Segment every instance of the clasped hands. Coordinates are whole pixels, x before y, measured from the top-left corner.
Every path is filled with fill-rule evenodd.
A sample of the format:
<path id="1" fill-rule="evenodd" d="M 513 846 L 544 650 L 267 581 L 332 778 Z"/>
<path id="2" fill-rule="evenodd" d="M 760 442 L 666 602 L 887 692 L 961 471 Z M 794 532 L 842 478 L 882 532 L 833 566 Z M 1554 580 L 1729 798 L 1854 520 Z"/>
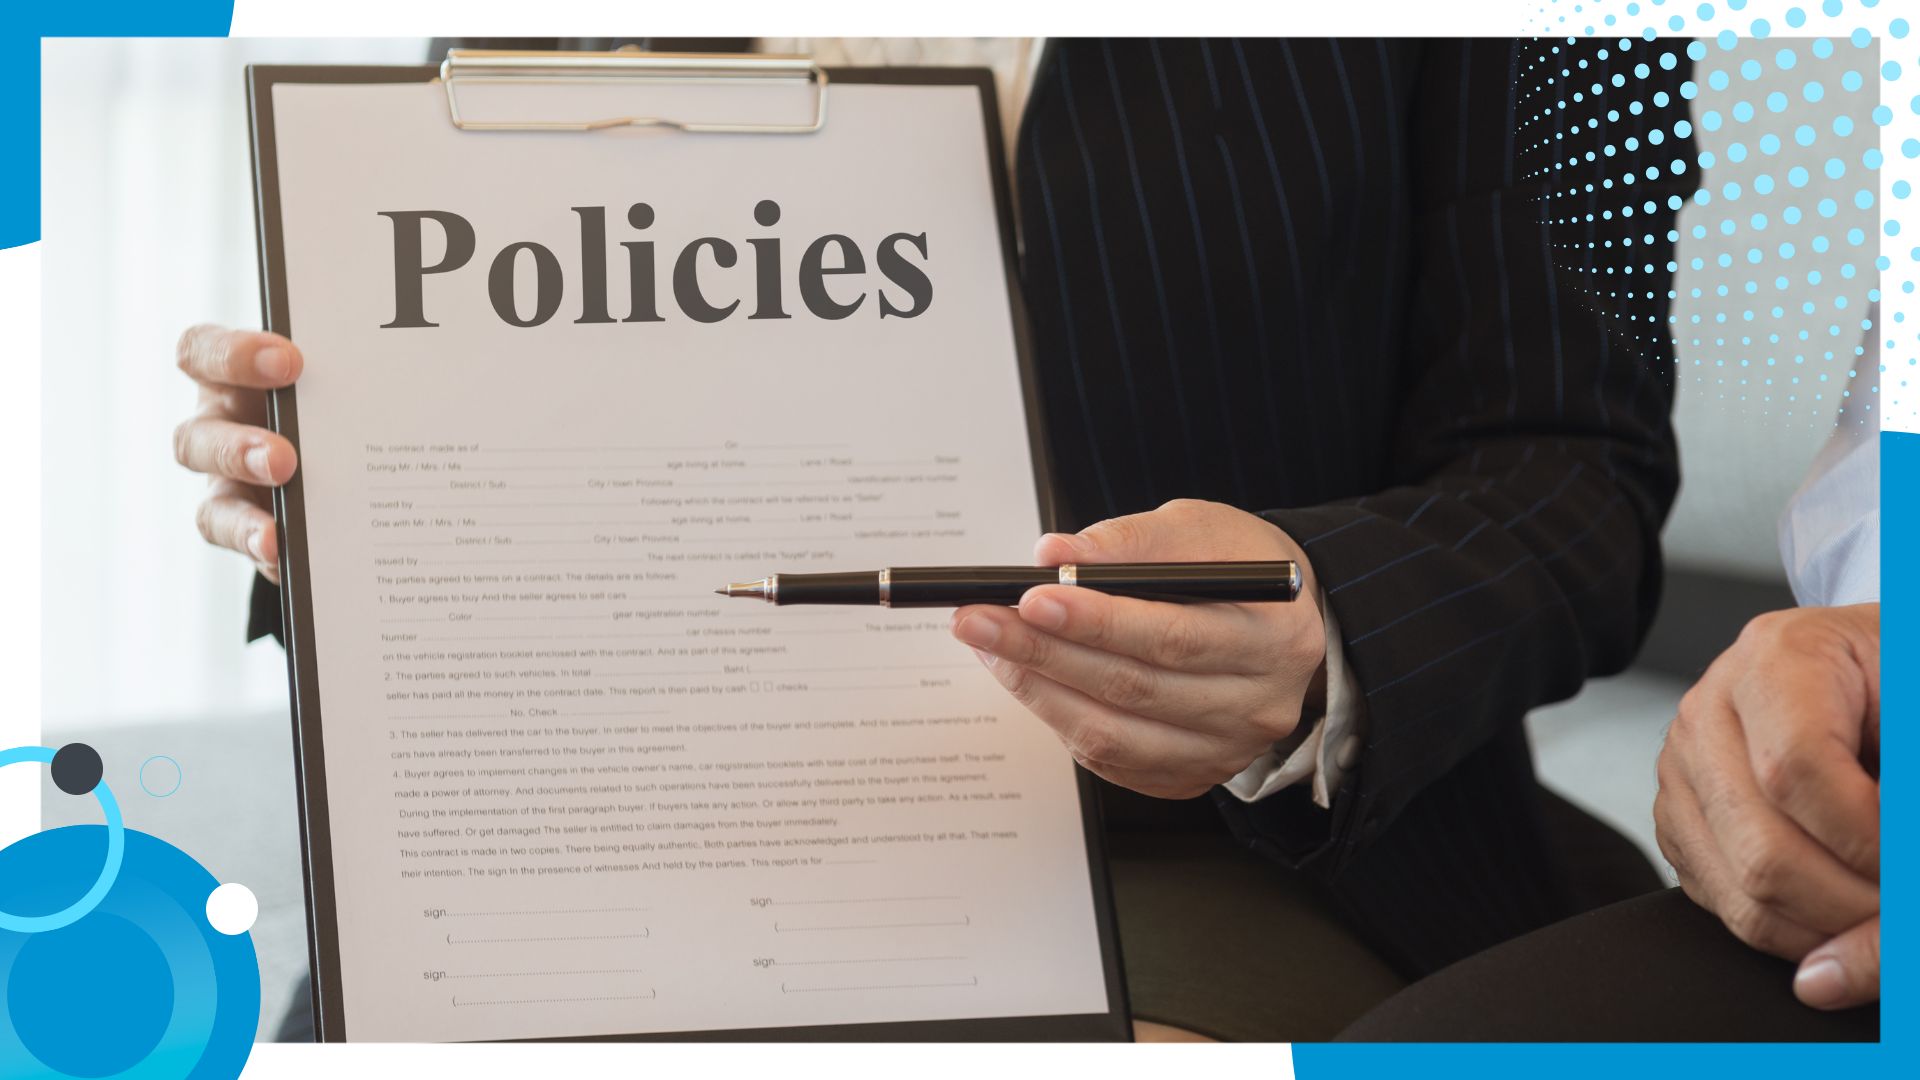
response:
<path id="1" fill-rule="evenodd" d="M 1658 762 L 1657 839 L 1687 894 L 1750 946 L 1800 964 L 1792 988 L 1804 1004 L 1839 1009 L 1878 999 L 1880 970 L 1879 604 L 1778 611 L 1755 619 L 1682 700 Z"/>
<path id="2" fill-rule="evenodd" d="M 1326 640 L 1311 568 L 1294 540 L 1266 520 L 1218 503 L 1178 499 L 1152 511 L 1103 521 L 1075 535 L 1047 534 L 1035 546 L 1038 565 L 1078 563 L 1296 560 L 1304 575 L 1300 600 L 1252 604 L 1175 604 L 1116 597 L 1072 586 L 1042 585 L 1027 591 L 1016 609 L 979 605 L 956 610 L 951 632 L 973 649 L 1003 687 L 1055 732 L 1077 762 L 1104 779 L 1150 796 L 1189 799 L 1233 778 L 1322 707 Z"/>

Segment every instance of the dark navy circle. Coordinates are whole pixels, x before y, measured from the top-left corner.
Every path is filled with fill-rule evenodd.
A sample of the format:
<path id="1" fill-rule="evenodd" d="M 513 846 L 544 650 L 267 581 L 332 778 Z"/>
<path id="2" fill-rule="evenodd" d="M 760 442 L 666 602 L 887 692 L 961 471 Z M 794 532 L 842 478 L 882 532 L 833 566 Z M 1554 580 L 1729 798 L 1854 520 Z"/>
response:
<path id="1" fill-rule="evenodd" d="M 59 789 L 70 795 L 84 795 L 92 792 L 101 780 L 103 773 L 102 759 L 93 748 L 83 743 L 70 743 L 60 748 L 55 754 L 50 766 L 52 779 Z"/>

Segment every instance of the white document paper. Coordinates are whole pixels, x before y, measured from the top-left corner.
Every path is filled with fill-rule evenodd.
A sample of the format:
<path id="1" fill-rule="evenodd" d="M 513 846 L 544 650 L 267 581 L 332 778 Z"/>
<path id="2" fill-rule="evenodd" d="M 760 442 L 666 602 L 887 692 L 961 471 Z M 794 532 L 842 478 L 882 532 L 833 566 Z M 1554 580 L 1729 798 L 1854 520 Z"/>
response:
<path id="1" fill-rule="evenodd" d="M 978 92 L 963 86 L 835 85 L 826 129 L 809 136 L 471 133 L 452 129 L 437 85 L 280 85 L 272 90 L 290 324 L 307 362 L 296 396 L 313 617 L 346 1036 L 356 1040 L 469 1040 L 1099 1013 L 1108 1008 L 1075 776 L 1067 753 L 947 634 L 947 611 L 784 608 L 712 595 L 717 585 L 776 572 L 1027 561 L 1040 523 Z M 462 267 L 421 276 L 421 326 L 399 325 L 398 212 L 452 212 L 472 226 L 473 254 Z M 557 311 L 538 326 L 509 325 L 488 295 L 495 257 L 516 242 L 550 251 L 563 281 Z M 858 248 L 865 272 L 815 274 L 845 318 L 820 318 L 803 298 L 803 256 L 817 239 L 838 234 Z M 697 322 L 675 301 L 675 260 L 702 236 L 732 245 L 730 269 L 709 245 L 694 256 L 701 299 L 731 316 Z M 576 321 L 593 313 L 581 208 L 604 208 L 605 321 Z M 522 247 L 509 260 L 515 319 L 540 315 L 539 254 Z M 629 242 L 654 243 L 656 321 L 626 321 L 635 312 Z M 779 239 L 780 318 L 761 318 L 756 239 Z M 930 283 L 925 310 L 879 264 L 884 237 L 925 235 L 892 249 Z M 437 265 L 454 241 L 428 220 L 418 264 Z M 815 267 L 846 267 L 845 247 L 830 242 Z M 781 208 L 771 228 L 754 219 L 762 199 Z"/>

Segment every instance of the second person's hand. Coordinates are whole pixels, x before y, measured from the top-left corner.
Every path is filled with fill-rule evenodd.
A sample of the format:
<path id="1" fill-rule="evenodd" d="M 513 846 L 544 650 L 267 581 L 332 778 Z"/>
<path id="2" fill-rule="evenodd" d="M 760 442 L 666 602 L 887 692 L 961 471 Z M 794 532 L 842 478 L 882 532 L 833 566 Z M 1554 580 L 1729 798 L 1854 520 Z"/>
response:
<path id="1" fill-rule="evenodd" d="M 1659 791 L 1654 808 L 1657 840 L 1686 893 L 1750 946 L 1803 964 L 1794 988 L 1805 1003 L 1825 1008 L 1852 1006 L 1877 997 L 1879 921 L 1879 605 L 1863 604 L 1846 607 L 1810 607 L 1772 613 L 1756 618 L 1683 698 L 1658 760 Z"/>
<path id="2" fill-rule="evenodd" d="M 276 334 L 200 325 L 188 329 L 179 340 L 177 366 L 198 384 L 198 408 L 174 433 L 174 454 L 181 465 L 210 477 L 209 491 L 197 509 L 196 522 L 207 542 L 233 550 L 251 559 L 261 574 L 279 583 L 277 540 L 271 506 L 271 489 L 287 482 L 297 469 L 297 452 L 287 439 L 267 429 L 267 391 L 292 385 L 302 372 L 302 356 L 289 340 Z"/>

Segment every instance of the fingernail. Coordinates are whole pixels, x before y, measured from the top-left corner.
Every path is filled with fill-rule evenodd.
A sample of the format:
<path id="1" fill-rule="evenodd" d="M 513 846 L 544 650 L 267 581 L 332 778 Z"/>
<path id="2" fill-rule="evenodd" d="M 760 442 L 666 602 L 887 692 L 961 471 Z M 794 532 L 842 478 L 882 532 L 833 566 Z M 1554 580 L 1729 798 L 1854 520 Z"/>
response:
<path id="1" fill-rule="evenodd" d="M 284 347 L 270 346 L 255 353 L 256 373 L 264 380 L 275 382 L 282 382 L 286 380 L 291 371 L 291 356 Z"/>
<path id="2" fill-rule="evenodd" d="M 1843 968 L 1838 960 L 1828 955 L 1810 960 L 1801 967 L 1794 979 L 1795 994 L 1806 1004 L 1818 1008 L 1831 1008 L 1843 1003 L 1847 993 L 1847 982 Z"/>
<path id="3" fill-rule="evenodd" d="M 954 626 L 954 634 L 961 641 L 978 649 L 991 650 L 1000 635 L 1000 629 L 994 621 L 984 615 L 974 614 L 963 618 Z"/>
<path id="4" fill-rule="evenodd" d="M 273 480 L 270 461 L 271 453 L 269 447 L 263 444 L 254 446 L 245 452 L 244 461 L 247 468 L 256 478 L 269 483 Z"/>
<path id="5" fill-rule="evenodd" d="M 1057 630 L 1064 625 L 1067 615 L 1064 605 L 1052 597 L 1042 594 L 1033 596 L 1026 600 L 1019 609 L 1022 616 L 1027 622 L 1048 630 Z"/>
<path id="6" fill-rule="evenodd" d="M 247 541 L 247 547 L 254 558 L 263 564 L 267 561 L 263 551 L 264 529 L 255 529 L 250 534 Z"/>

